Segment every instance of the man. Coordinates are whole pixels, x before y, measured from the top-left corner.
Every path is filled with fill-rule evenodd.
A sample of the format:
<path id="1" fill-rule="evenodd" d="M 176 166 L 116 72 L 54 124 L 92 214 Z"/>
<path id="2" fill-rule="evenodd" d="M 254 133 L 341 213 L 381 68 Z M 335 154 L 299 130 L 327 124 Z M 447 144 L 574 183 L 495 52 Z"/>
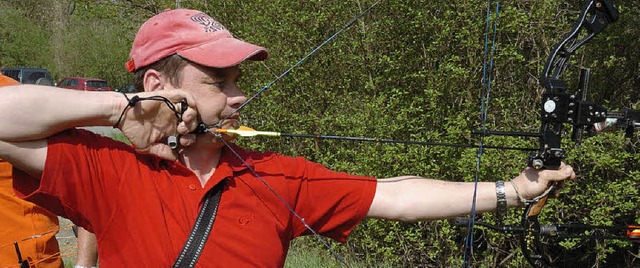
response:
<path id="1" fill-rule="evenodd" d="M 214 134 L 215 129 L 236 128 L 240 125 L 238 109 L 247 98 L 237 86 L 241 73 L 239 64 L 246 60 L 265 60 L 268 54 L 264 48 L 233 38 L 229 31 L 212 18 L 198 11 L 181 9 L 162 12 L 145 22 L 134 40 L 127 69 L 134 73 L 134 86 L 146 92 L 128 95 L 112 92 L 95 93 L 61 90 L 52 91 L 45 87 L 21 86 L 0 93 L 0 124 L 17 126 L 0 131 L 0 156 L 8 159 L 18 168 L 14 187 L 22 196 L 72 220 L 96 234 L 101 266 L 170 266 L 177 260 L 197 217 L 205 195 L 219 186 L 223 188 L 211 233 L 197 262 L 204 267 L 233 266 L 283 267 L 290 240 L 311 232 L 306 226 L 323 235 L 342 242 L 364 217 L 409 221 L 440 219 L 469 213 L 474 187 L 473 183 L 457 183 L 407 176 L 379 179 L 335 172 L 304 159 L 246 150 L 230 143 L 234 136 Z M 526 170 L 504 188 L 505 196 L 499 201 L 511 207 L 519 205 L 519 197 L 530 199 L 543 193 L 551 181 L 560 181 L 575 177 L 571 167 L 563 165 L 560 170 Z M 72 127 L 89 125 L 118 126 L 134 148 Z M 479 183 L 476 210 L 489 212 L 497 207 L 496 183 Z M 193 132 L 200 123 L 209 127 L 209 131 Z M 38 112 L 26 107 L 38 104 Z M 176 147 L 166 144 L 173 139 Z"/>
<path id="2" fill-rule="evenodd" d="M 62 263 L 59 246 L 55 236 L 58 232 L 58 219 L 56 215 L 32 203 L 18 198 L 12 188 L 12 165 L 0 158 L 0 242 L 0 267 L 16 267 L 25 262 L 30 266 L 45 267 L 62 267 Z M 20 84 L 18 82 L 0 73 L 0 90 L 3 90 L 3 86 Z M 5 129 L 11 127 L 4 124 Z M 17 241 L 17 247 L 12 243 Z"/>

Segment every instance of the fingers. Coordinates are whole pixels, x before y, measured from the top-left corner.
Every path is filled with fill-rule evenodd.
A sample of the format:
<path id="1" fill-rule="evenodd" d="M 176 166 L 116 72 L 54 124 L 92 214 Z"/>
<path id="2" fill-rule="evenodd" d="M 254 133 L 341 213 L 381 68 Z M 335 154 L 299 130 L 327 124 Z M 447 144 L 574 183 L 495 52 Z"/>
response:
<path id="1" fill-rule="evenodd" d="M 167 145 L 173 150 L 175 150 L 181 148 L 187 147 L 195 143 L 196 139 L 196 135 L 194 134 L 186 134 L 184 135 L 176 135 L 178 136 L 172 135 L 168 137 L 167 138 Z"/>
<path id="2" fill-rule="evenodd" d="M 195 136 L 186 134 L 197 128 L 198 115 L 196 107 L 196 101 L 190 93 L 180 90 L 160 90 L 162 91 L 145 92 L 137 94 L 141 100 L 133 109 L 129 109 L 120 128 L 125 135 L 139 152 L 149 154 L 155 155 L 164 159 L 172 160 L 176 159 L 176 151 L 172 150 L 171 147 L 176 148 L 188 146 L 192 145 L 195 141 Z M 167 105 L 166 101 L 173 103 L 173 105 Z M 176 111 L 180 117 L 176 119 Z"/>
<path id="3" fill-rule="evenodd" d="M 171 149 L 169 145 L 161 143 L 154 143 L 148 147 L 144 150 L 137 150 L 138 152 L 147 154 L 151 154 L 170 161 L 176 161 L 177 159 L 177 153 Z"/>
<path id="4" fill-rule="evenodd" d="M 198 124 L 197 115 L 197 110 L 195 109 L 189 108 L 183 113 L 182 117 L 182 121 L 178 124 L 177 128 L 177 132 L 180 134 L 185 134 L 189 133 L 193 131 L 197 128 Z"/>
<path id="5" fill-rule="evenodd" d="M 195 100 L 190 101 L 186 98 L 184 98 L 178 103 L 176 103 L 176 106 L 181 115 L 177 129 L 178 134 L 186 134 L 195 130 L 198 124 L 198 119 L 197 121 L 198 115 Z"/>
<path id="6" fill-rule="evenodd" d="M 564 181 L 568 179 L 571 180 L 575 179 L 576 175 L 572 167 L 563 163 L 562 162 L 558 169 L 546 169 L 538 170 L 531 168 L 526 168 L 518 177 L 514 178 L 514 182 L 517 182 L 518 186 L 521 190 L 522 193 L 525 198 L 532 198 L 539 196 L 547 190 L 551 185 L 555 185 L 552 192 L 550 193 L 553 197 L 558 196 L 560 190 L 564 188 Z"/>
<path id="7" fill-rule="evenodd" d="M 556 198 L 560 196 L 560 194 L 561 190 L 565 188 L 566 186 L 564 182 L 565 181 L 561 181 L 556 183 L 555 187 L 552 192 L 552 197 Z"/>
<path id="8" fill-rule="evenodd" d="M 195 143 L 196 138 L 196 134 L 185 134 L 178 137 L 174 136 L 179 142 L 180 147 L 176 146 L 172 146 L 172 142 L 167 140 L 167 143 L 156 143 L 152 144 L 148 147 L 143 149 L 137 149 L 138 152 L 146 154 L 151 154 L 170 161 L 174 161 L 177 160 L 178 154 L 178 150 L 173 150 L 176 149 L 187 147 Z"/>
<path id="9" fill-rule="evenodd" d="M 198 124 L 198 119 L 197 104 L 195 98 L 189 93 L 185 91 L 181 90 L 166 90 L 161 93 L 164 97 L 170 100 L 175 106 L 176 111 L 180 114 L 180 116 L 176 130 L 178 134 L 186 134 L 195 130 Z"/>
<path id="10" fill-rule="evenodd" d="M 174 103 L 179 103 L 184 99 L 186 99 L 187 105 L 188 103 L 189 108 L 195 109 L 196 105 L 196 101 L 194 97 L 189 93 L 185 91 L 181 90 L 164 90 L 164 92 L 162 92 L 162 95 Z M 158 94 L 157 91 L 156 94 Z"/>
<path id="11" fill-rule="evenodd" d="M 568 179 L 573 180 L 576 176 L 574 171 L 572 167 L 563 163 L 562 163 L 560 167 L 557 170 L 553 169 L 546 169 L 539 171 L 539 175 L 548 180 L 549 181 L 562 181 Z"/>
<path id="12" fill-rule="evenodd" d="M 576 175 L 571 166 L 564 164 L 566 163 L 562 163 L 558 170 L 546 170 L 543 172 L 550 172 L 544 175 L 550 181 L 555 182 L 555 187 L 551 194 L 552 197 L 557 197 L 560 195 L 560 191 L 565 188 L 565 180 L 571 180 L 575 179 Z"/>
<path id="13" fill-rule="evenodd" d="M 563 163 L 561 163 L 561 165 L 559 169 L 560 175 L 556 181 L 561 180 L 569 179 L 571 180 L 575 179 L 576 175 L 572 167 Z"/>

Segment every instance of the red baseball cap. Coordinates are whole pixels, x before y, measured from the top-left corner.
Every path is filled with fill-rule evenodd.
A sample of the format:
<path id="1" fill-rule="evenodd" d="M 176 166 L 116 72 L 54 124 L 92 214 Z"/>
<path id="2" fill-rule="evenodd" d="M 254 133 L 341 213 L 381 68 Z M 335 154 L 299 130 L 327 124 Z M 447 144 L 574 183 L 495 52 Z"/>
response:
<path id="1" fill-rule="evenodd" d="M 242 41 L 233 37 L 231 33 L 220 23 L 201 11 L 184 9 L 176 9 L 174 10 L 167 10 L 147 20 L 141 27 L 135 37 L 130 54 L 130 60 L 125 64 L 128 71 L 131 72 L 174 54 L 177 54 L 189 60 L 204 66 L 219 68 L 234 66 L 246 60 L 265 60 L 269 55 L 265 48 Z"/>

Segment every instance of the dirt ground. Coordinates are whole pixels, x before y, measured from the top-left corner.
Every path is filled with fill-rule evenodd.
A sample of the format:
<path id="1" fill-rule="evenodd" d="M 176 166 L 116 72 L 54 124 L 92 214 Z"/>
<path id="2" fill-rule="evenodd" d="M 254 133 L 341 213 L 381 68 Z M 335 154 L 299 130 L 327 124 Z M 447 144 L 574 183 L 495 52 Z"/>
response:
<path id="1" fill-rule="evenodd" d="M 77 256 L 77 239 L 75 236 L 71 227 L 73 224 L 67 219 L 60 217 L 58 217 L 60 225 L 60 230 L 56 237 L 57 238 L 65 266 L 66 267 L 72 267 L 75 263 Z"/>

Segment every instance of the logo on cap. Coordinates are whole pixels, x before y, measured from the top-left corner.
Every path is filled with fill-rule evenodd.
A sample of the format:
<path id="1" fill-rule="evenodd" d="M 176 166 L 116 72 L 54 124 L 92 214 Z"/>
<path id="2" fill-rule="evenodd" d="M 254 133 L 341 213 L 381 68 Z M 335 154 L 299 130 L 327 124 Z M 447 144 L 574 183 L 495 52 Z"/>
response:
<path id="1" fill-rule="evenodd" d="M 206 33 L 207 32 L 214 32 L 220 30 L 226 30 L 226 27 L 225 27 L 220 23 L 212 18 L 208 15 L 204 13 L 199 13 L 191 17 L 191 21 L 201 24 L 204 28 Z"/>

